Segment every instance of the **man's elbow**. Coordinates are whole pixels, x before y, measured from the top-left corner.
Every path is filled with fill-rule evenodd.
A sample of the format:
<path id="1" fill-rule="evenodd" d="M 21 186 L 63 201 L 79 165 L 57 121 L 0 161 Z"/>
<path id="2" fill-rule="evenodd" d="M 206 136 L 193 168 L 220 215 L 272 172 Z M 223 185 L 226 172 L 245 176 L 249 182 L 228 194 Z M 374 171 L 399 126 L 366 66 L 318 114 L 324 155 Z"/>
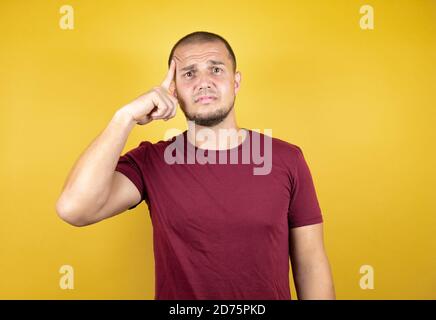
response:
<path id="1" fill-rule="evenodd" d="M 56 211 L 59 218 L 71 225 L 77 227 L 82 227 L 86 226 L 90 224 L 84 216 L 84 215 L 79 213 L 74 207 L 71 202 L 67 202 L 62 200 L 63 199 L 59 199 L 56 203 Z"/>
<path id="2" fill-rule="evenodd" d="M 336 299 L 335 291 L 332 272 L 327 256 L 323 254 L 312 259 L 306 259 L 303 264 L 301 262 L 293 268 L 294 274 L 294 278 L 297 288 L 299 299 L 316 299 L 314 300 L 322 299 Z"/>

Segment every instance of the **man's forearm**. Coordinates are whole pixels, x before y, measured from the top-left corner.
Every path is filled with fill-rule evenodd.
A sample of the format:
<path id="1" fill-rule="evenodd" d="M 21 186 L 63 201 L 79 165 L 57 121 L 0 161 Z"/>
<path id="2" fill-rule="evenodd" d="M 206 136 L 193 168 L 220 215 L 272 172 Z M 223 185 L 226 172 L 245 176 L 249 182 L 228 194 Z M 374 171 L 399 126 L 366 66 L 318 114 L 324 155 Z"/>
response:
<path id="1" fill-rule="evenodd" d="M 71 170 L 67 178 L 60 196 L 57 203 L 57 212 L 66 216 L 80 214 L 84 210 L 91 212 L 103 205 L 110 190 L 110 186 L 116 165 L 127 140 L 128 136 L 135 124 L 131 119 L 128 114 L 117 112 L 103 131 L 88 147 L 79 158 Z"/>
<path id="2" fill-rule="evenodd" d="M 331 270 L 327 256 L 323 253 L 316 257 L 312 257 L 310 261 L 299 262 L 298 265 L 293 264 L 293 275 L 298 298 L 299 300 L 312 299 L 316 300 L 329 299 L 335 299 L 335 292 Z"/>

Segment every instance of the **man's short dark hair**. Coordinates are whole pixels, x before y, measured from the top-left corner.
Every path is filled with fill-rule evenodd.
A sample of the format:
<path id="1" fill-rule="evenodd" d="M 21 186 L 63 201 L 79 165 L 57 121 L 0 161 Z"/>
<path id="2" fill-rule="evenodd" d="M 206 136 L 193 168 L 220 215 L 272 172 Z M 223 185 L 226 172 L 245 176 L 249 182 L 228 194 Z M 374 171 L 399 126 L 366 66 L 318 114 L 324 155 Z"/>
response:
<path id="1" fill-rule="evenodd" d="M 196 31 L 185 36 L 179 40 L 173 47 L 170 54 L 168 61 L 168 67 L 169 67 L 173 58 L 174 52 L 178 46 L 195 43 L 203 43 L 219 41 L 223 43 L 226 47 L 228 51 L 230 60 L 232 61 L 233 67 L 233 72 L 237 71 L 236 70 L 236 58 L 234 52 L 229 44 L 224 38 L 217 34 L 209 32 L 203 31 Z"/>

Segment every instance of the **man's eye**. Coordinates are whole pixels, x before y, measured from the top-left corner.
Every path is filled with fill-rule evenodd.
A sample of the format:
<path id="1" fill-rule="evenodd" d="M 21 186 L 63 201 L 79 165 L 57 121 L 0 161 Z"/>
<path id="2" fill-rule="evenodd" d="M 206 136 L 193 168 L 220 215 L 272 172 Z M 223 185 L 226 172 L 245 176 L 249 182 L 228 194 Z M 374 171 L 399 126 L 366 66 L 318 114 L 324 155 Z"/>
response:
<path id="1" fill-rule="evenodd" d="M 189 75 L 187 74 L 192 74 L 191 70 L 190 72 L 189 70 L 186 74 L 185 72 L 185 76 Z"/>
<path id="2" fill-rule="evenodd" d="M 221 72 L 222 69 L 218 67 L 215 67 L 214 70 L 220 70 Z"/>

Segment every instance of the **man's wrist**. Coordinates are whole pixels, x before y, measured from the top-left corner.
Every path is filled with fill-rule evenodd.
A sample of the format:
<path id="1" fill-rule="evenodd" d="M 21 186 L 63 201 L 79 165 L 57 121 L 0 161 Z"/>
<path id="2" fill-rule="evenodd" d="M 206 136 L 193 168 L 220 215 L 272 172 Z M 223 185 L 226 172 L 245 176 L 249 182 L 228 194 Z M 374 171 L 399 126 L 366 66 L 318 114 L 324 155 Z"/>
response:
<path id="1" fill-rule="evenodd" d="M 133 119 L 133 116 L 125 110 L 121 109 L 117 111 L 116 111 L 111 121 L 114 125 L 121 126 L 130 130 L 138 123 Z"/>

